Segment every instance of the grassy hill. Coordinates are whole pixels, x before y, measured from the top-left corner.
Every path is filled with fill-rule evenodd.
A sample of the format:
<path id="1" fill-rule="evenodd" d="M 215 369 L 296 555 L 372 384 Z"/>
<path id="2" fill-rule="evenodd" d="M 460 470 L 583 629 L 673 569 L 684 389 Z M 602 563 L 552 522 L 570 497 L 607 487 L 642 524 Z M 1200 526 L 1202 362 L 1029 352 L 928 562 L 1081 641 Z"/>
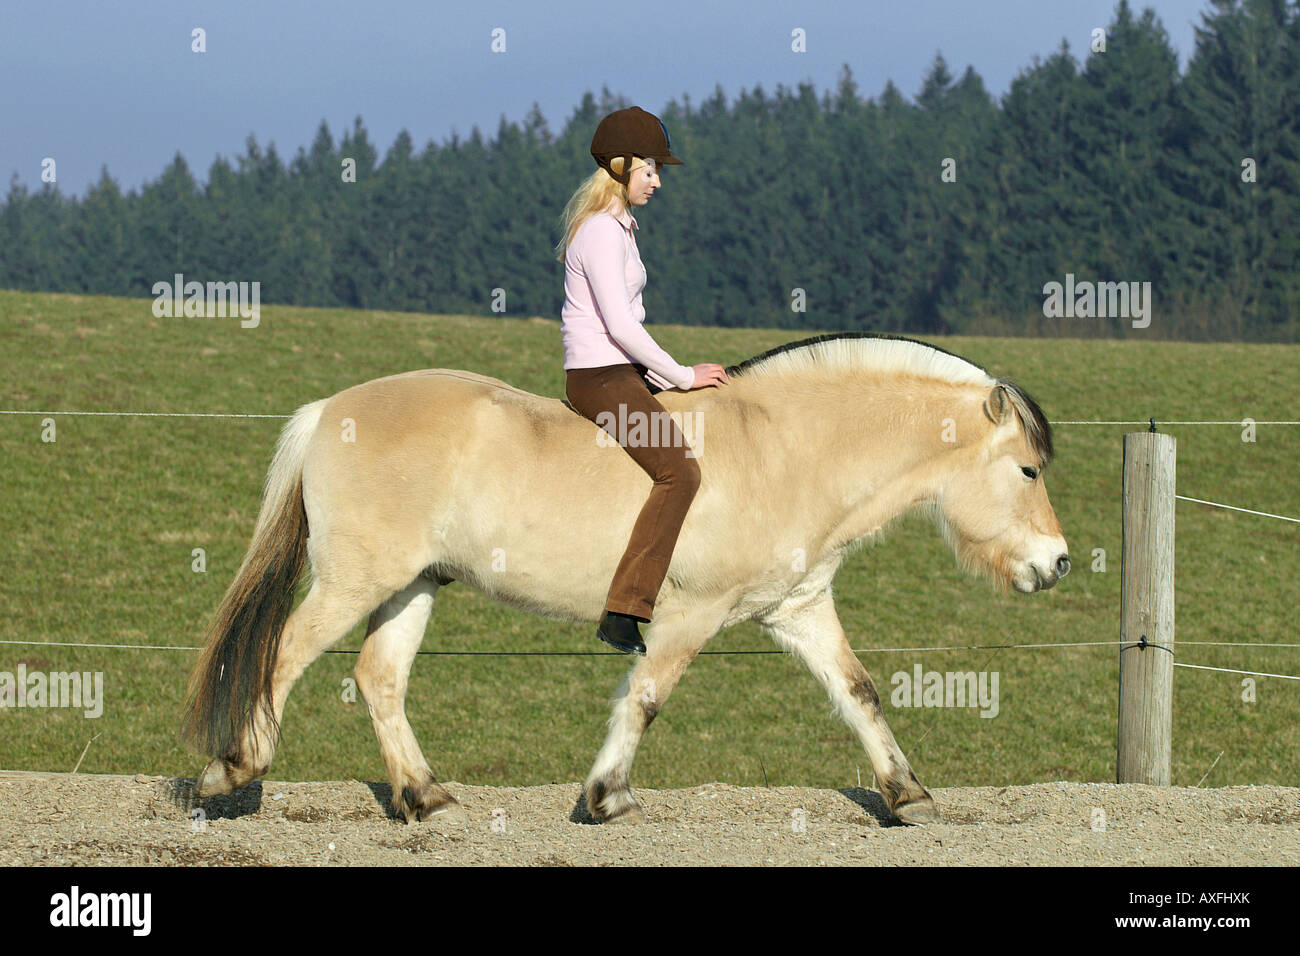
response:
<path id="1" fill-rule="evenodd" d="M 0 417 L 0 640 L 196 646 L 248 543 L 279 418 L 55 417 L 57 441 L 42 442 L 42 415 Z M 268 307 L 254 330 L 233 319 L 157 319 L 148 300 L 0 292 L 0 405 L 4 410 L 289 413 L 299 405 L 373 377 L 424 367 L 466 368 L 559 398 L 564 384 L 558 322 Z M 986 582 L 961 575 L 931 525 L 910 518 L 888 539 L 849 558 L 835 585 L 841 617 L 855 649 L 1116 640 L 1119 628 L 1121 435 L 1132 426 L 1060 425 L 1047 485 L 1071 547 L 1076 569 L 1057 590 L 1028 598 L 995 593 Z M 895 734 L 927 786 L 1113 780 L 1119 650 L 1112 647 L 871 653 L 862 656 L 888 702 L 891 675 L 913 669 L 998 671 L 1001 711 L 987 720 L 974 709 L 885 709 Z M 628 665 L 623 657 L 419 657 L 413 671 L 407 712 L 438 776 L 473 784 L 520 785 L 581 779 L 603 738 L 608 701 Z M 678 787 L 712 781 L 832 787 L 870 782 L 867 758 L 809 673 L 790 657 L 704 655 L 691 667 L 644 742 L 632 780 L 637 786 Z M 970 338 L 935 342 L 1025 386 L 1054 420 L 1295 420 L 1300 349 L 1294 346 Z M 0 669 L 103 671 L 105 706 L 98 720 L 68 710 L 0 709 L 0 768 L 71 770 L 87 745 L 82 771 L 192 775 L 202 763 L 180 745 L 175 732 L 193 652 L 0 645 Z M 1192 646 L 1191 641 L 1298 643 L 1293 614 L 1300 526 L 1179 502 L 1177 514 L 1178 633 L 1180 662 L 1300 675 L 1297 648 Z M 1182 669 L 1175 672 L 1173 780 L 1193 786 L 1222 752 L 1205 785 L 1295 783 L 1300 774 L 1300 683 L 1259 677 L 1253 703 L 1243 702 L 1240 675 Z M 1237 426 L 1168 426 L 1177 437 L 1180 494 L 1300 516 L 1300 426 L 1260 426 L 1256 443 L 1244 443 Z M 275 776 L 281 779 L 385 778 L 364 705 L 343 700 L 354 656 L 332 653 L 313 665 L 290 698 Z M 590 629 L 509 611 L 458 583 L 440 591 L 425 650 L 603 650 Z M 799 336 L 783 331 L 653 326 L 657 339 L 681 361 L 732 363 Z M 755 625 L 743 625 L 715 637 L 708 650 L 772 649 Z M 191 570 L 196 547 L 206 551 L 206 572 Z M 1093 571 L 1094 549 L 1105 549 L 1106 571 Z M 359 648 L 360 628 L 338 647 Z"/>

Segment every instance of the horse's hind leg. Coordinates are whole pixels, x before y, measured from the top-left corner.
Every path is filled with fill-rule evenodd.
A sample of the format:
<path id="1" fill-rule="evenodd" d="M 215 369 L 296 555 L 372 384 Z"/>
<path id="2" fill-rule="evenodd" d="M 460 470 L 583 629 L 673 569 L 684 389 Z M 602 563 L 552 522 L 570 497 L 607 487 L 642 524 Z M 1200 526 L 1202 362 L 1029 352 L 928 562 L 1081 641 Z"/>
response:
<path id="1" fill-rule="evenodd" d="M 468 817 L 453 796 L 439 784 L 421 752 L 404 710 L 409 672 L 424 635 L 438 585 L 427 578 L 421 576 L 374 611 L 370 618 L 367 636 L 355 668 L 358 685 L 367 704 L 392 788 L 392 804 L 395 811 L 409 822 L 435 817 L 448 822 L 464 822 Z"/>
<path id="2" fill-rule="evenodd" d="M 646 632 L 646 655 L 638 659 L 617 691 L 609 724 L 609 732 L 584 785 L 588 811 L 599 822 L 639 823 L 646 820 L 630 789 L 630 771 L 639 743 L 686 668 L 718 629 L 726 616 L 726 607 L 719 605 L 656 617 Z"/>
<path id="3" fill-rule="evenodd" d="M 271 684 L 273 722 L 262 708 L 256 708 L 237 745 L 232 751 L 214 758 L 200 776 L 197 791 L 201 797 L 227 793 L 244 786 L 263 775 L 269 770 L 276 747 L 279 727 L 288 694 L 305 669 L 327 649 L 345 636 L 370 606 L 367 596 L 350 589 L 326 586 L 318 578 L 300 605 L 291 613 L 282 635 Z"/>
<path id="4" fill-rule="evenodd" d="M 891 811 L 906 824 L 939 823 L 940 816 L 931 796 L 920 784 L 887 725 L 873 681 L 850 647 L 838 619 L 831 595 L 827 589 L 811 602 L 777 609 L 760 622 L 780 646 L 799 656 L 825 687 L 841 716 L 857 733 L 865 748 L 885 799 Z"/>

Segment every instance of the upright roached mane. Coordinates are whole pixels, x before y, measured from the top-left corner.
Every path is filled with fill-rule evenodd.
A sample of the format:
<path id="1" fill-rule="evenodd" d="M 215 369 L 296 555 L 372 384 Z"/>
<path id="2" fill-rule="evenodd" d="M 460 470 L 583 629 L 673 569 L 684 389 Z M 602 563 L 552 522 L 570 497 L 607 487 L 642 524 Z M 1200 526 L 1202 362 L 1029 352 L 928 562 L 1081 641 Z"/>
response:
<path id="1" fill-rule="evenodd" d="M 843 332 L 825 334 L 781 345 L 726 368 L 729 376 L 761 373 L 764 369 L 791 372 L 828 365 L 874 372 L 898 371 L 955 382 L 968 382 L 1004 386 L 1042 467 L 1055 457 L 1050 423 L 1036 402 L 1013 381 L 992 378 L 982 367 L 940 347 L 901 336 L 867 332 Z"/>
<path id="2" fill-rule="evenodd" d="M 426 763 L 404 713 L 407 678 L 439 589 L 457 580 L 519 608 L 566 620 L 594 622 L 649 478 L 619 449 L 599 440 L 599 429 L 558 402 L 470 372 L 435 368 L 370 381 L 298 409 L 277 446 L 251 547 L 222 604 L 191 682 L 185 734 L 213 757 L 197 784 L 199 796 L 229 792 L 268 772 L 286 696 L 305 668 L 368 614 L 371 618 L 356 670 L 389 775 L 395 811 L 409 820 L 465 818 L 463 810 Z M 646 638 L 648 654 L 633 664 L 615 702 L 609 733 L 584 786 L 587 809 L 598 820 L 642 818 L 628 782 L 637 745 L 689 663 L 719 629 L 750 619 L 809 667 L 862 741 L 890 811 L 907 823 L 937 821 L 939 812 L 890 733 L 872 679 L 851 648 L 836 615 L 830 584 L 846 552 L 909 510 L 930 509 L 963 566 L 977 568 L 1025 593 L 1050 588 L 1070 570 L 1065 540 L 1032 459 L 1045 466 L 1053 456 L 1050 425 L 1024 390 L 949 352 L 908 338 L 843 332 L 785 344 L 732 367 L 724 388 L 659 394 L 669 412 L 695 412 L 709 421 L 700 492 L 687 517 Z M 313 585 L 302 603 L 283 621 L 295 580 L 309 561 Z M 957 439 L 941 438 L 940 423 L 952 421 Z M 342 421 L 355 437 L 339 440 Z"/>

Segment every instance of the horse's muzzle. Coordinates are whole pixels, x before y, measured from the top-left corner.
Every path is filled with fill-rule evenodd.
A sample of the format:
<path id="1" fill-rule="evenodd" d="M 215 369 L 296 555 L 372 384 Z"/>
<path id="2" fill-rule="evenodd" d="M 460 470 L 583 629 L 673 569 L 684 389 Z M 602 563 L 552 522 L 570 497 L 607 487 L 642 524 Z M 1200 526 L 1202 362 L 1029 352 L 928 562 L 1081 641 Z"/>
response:
<path id="1" fill-rule="evenodd" d="M 1024 593 L 1034 593 L 1041 590 L 1048 590 L 1055 586 L 1061 578 L 1065 577 L 1070 571 L 1071 563 L 1067 554 L 1062 554 L 1057 559 L 1050 570 L 1045 571 L 1032 561 L 1027 563 L 1028 570 L 1032 575 L 1032 580 L 1016 581 L 1016 588 Z"/>

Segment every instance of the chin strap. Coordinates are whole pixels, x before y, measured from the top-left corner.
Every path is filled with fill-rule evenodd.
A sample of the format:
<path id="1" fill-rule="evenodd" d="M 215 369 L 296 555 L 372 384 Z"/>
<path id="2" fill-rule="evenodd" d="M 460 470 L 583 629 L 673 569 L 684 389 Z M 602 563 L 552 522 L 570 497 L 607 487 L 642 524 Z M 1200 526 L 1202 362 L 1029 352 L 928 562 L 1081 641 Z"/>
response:
<path id="1" fill-rule="evenodd" d="M 622 158 L 624 159 L 623 168 L 623 172 L 621 177 L 615 177 L 619 183 L 625 186 L 629 185 L 631 168 L 633 157 L 631 154 L 624 154 Z"/>
<path id="2" fill-rule="evenodd" d="M 616 181 L 625 186 L 629 185 L 631 166 L 633 158 L 633 154 L 623 154 L 623 173 L 620 175 L 615 173 L 610 165 L 606 165 L 603 167 L 610 176 Z M 610 162 L 615 157 L 610 157 Z"/>

